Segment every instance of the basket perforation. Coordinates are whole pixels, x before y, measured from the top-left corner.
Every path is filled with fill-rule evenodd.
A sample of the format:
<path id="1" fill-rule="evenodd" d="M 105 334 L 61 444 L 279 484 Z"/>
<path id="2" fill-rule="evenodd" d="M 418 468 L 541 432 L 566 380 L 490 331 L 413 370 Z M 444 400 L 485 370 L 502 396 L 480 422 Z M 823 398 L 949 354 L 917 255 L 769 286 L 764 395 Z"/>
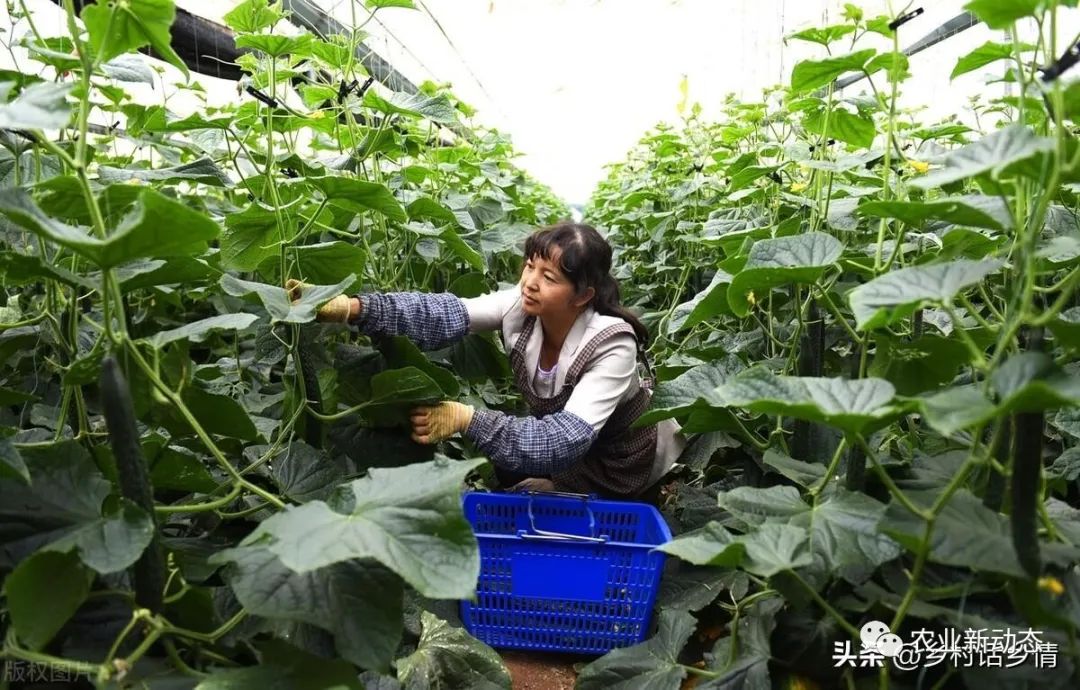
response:
<path id="1" fill-rule="evenodd" d="M 653 549 L 671 538 L 658 511 L 646 504 L 544 495 L 473 493 L 464 496 L 465 515 L 472 526 L 480 546 L 481 566 L 475 600 L 462 602 L 462 621 L 472 634 L 493 647 L 588 653 L 601 653 L 640 642 L 647 636 L 665 554 Z M 604 543 L 567 539 L 535 540 L 522 535 L 536 534 L 535 529 L 545 534 L 567 534 L 585 537 L 607 537 Z"/>

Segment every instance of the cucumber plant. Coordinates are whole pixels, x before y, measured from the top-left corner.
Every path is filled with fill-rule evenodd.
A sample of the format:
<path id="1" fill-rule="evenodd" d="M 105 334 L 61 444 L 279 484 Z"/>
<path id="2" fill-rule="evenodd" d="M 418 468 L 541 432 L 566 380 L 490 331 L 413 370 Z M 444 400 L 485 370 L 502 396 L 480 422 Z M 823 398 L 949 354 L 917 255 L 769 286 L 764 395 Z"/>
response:
<path id="1" fill-rule="evenodd" d="M 243 54 L 244 96 L 234 103 L 183 114 L 133 98 L 131 84 L 156 84 L 160 77 L 135 51 L 146 48 L 183 69 L 169 42 L 172 1 L 64 3 L 64 31 L 52 35 L 17 2 L 6 34 L 17 69 L 0 73 L 0 266 L 5 297 L 0 313 L 0 582 L 0 664 L 19 673 L 62 673 L 96 687 L 259 685 L 274 682 L 362 686 L 362 681 L 455 686 L 476 674 L 508 687 L 509 678 L 496 653 L 448 625 L 455 600 L 472 595 L 479 563 L 475 540 L 460 510 L 459 489 L 482 461 L 458 443 L 437 452 L 408 440 L 407 408 L 459 395 L 508 410 L 517 404 L 497 341 L 477 335 L 428 356 L 402 338 L 373 342 L 346 326 L 315 323 L 315 308 L 338 293 L 365 290 L 426 290 L 475 296 L 516 280 L 523 238 L 534 227 L 567 216 L 566 205 L 512 163 L 515 153 L 506 136 L 471 123 L 472 110 L 441 85 L 425 83 L 417 94 L 339 87 L 369 79 L 357 57 L 362 21 L 345 35 L 282 34 L 286 14 L 276 2 L 244 0 L 225 16 Z M 291 278 L 314 286 L 295 303 L 283 287 Z M 411 3 L 370 1 L 366 13 L 407 10 Z M 190 82 L 176 87 L 199 99 L 200 87 Z M 469 657 L 464 668 L 441 661 Z"/>
<path id="2" fill-rule="evenodd" d="M 653 327 L 660 383 L 642 424 L 675 417 L 694 438 L 669 489 L 668 507 L 682 532 L 664 550 L 685 562 L 660 599 L 661 633 L 643 648 L 602 659 L 585 669 L 582 685 L 600 687 L 610 678 L 696 677 L 696 687 L 770 687 L 770 682 L 811 682 L 823 687 L 1010 687 L 1014 682 L 1062 688 L 1076 681 L 1080 544 L 1077 529 L 1076 413 L 1080 392 L 1074 324 L 1079 316 L 1080 227 L 1077 223 L 1076 75 L 1066 71 L 1076 39 L 1062 41 L 1059 28 L 1076 19 L 1076 2 L 974 2 L 964 8 L 1012 40 L 990 41 L 958 59 L 952 78 L 986 67 L 1003 73 L 1013 92 L 973 99 L 971 117 L 925 123 L 904 102 L 909 60 L 899 49 L 903 12 L 874 18 L 847 4 L 841 22 L 788 36 L 821 45 L 822 56 L 795 63 L 789 82 L 752 103 L 730 98 L 715 122 L 692 108 L 679 126 L 663 125 L 648 133 L 598 187 L 585 214 L 620 245 L 620 278 Z M 959 654 L 934 662 L 886 658 L 880 667 L 834 664 L 834 650 L 848 644 L 859 654 L 861 626 L 877 619 L 906 641 L 923 628 L 938 640 L 973 629 L 1035 629 L 1055 651 L 1056 667 L 1037 667 L 1034 654 L 1014 669 L 979 668 Z M 834 83 L 849 73 L 865 78 L 841 92 Z M 703 647 L 701 639 L 719 627 L 731 632 Z"/>

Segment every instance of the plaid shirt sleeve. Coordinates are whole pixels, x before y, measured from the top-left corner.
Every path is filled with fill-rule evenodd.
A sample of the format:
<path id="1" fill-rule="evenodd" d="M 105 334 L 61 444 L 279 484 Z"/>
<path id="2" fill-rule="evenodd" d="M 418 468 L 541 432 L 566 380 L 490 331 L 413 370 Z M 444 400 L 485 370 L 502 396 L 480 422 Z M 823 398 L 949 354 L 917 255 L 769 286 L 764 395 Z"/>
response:
<path id="1" fill-rule="evenodd" d="M 358 295 L 362 305 L 361 313 L 355 322 L 364 334 L 372 336 L 404 335 L 414 342 L 421 350 L 433 350 L 449 345 L 465 336 L 469 329 L 469 316 L 461 299 L 452 293 L 432 293 L 404 292 L 400 293 L 365 293 Z"/>
<path id="2" fill-rule="evenodd" d="M 505 469 L 534 476 L 555 474 L 566 470 L 586 454 L 597 434 L 593 426 L 573 413 L 562 411 L 547 415 L 542 418 L 513 416 L 498 411 L 477 409 L 465 433 L 492 462 Z"/>

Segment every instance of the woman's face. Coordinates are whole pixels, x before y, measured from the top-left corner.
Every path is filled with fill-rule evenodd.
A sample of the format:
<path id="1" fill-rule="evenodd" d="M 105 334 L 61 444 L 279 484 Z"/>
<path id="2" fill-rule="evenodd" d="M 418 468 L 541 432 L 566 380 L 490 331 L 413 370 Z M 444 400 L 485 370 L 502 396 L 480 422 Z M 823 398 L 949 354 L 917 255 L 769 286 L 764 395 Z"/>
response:
<path id="1" fill-rule="evenodd" d="M 565 316 L 579 311 L 593 296 L 593 288 L 588 288 L 582 295 L 577 295 L 573 284 L 560 268 L 559 254 L 556 250 L 550 260 L 538 255 L 526 259 L 520 283 L 523 298 L 522 302 L 525 313 L 529 315 Z"/>

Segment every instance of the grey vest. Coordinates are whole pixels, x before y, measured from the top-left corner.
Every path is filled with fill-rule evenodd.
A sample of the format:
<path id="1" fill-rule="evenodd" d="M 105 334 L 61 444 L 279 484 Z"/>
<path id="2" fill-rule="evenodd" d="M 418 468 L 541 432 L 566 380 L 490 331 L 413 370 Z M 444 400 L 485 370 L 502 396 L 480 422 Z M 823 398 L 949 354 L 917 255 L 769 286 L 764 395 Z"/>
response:
<path id="1" fill-rule="evenodd" d="M 657 443 L 657 426 L 653 425 L 639 428 L 629 427 L 647 408 L 651 396 L 650 381 L 646 380 L 633 398 L 620 402 L 597 436 L 586 455 L 566 471 L 553 475 L 552 480 L 557 490 L 596 494 L 606 498 L 632 498 L 645 489 L 655 460 Z M 538 418 L 562 410 L 598 346 L 610 338 L 622 333 L 634 334 L 633 329 L 625 322 L 612 325 L 600 331 L 580 347 L 565 376 L 563 386 L 554 397 L 546 398 L 537 395 L 532 386 L 532 375 L 525 363 L 525 349 L 535 325 L 536 316 L 529 316 L 510 355 L 510 363 L 517 384 L 533 416 Z"/>

